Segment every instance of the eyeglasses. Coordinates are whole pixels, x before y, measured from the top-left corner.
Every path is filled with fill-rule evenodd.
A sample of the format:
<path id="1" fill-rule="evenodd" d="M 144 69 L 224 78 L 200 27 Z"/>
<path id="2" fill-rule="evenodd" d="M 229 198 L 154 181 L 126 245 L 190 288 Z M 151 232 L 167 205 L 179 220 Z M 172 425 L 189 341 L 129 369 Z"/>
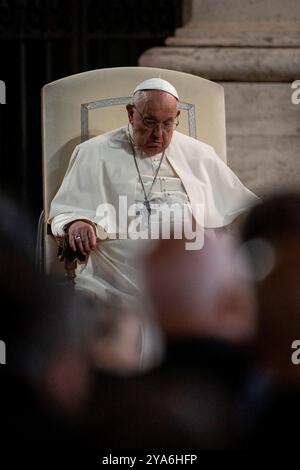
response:
<path id="1" fill-rule="evenodd" d="M 170 119 L 163 122 L 160 122 L 149 118 L 145 118 L 138 110 L 134 105 L 134 107 L 142 121 L 145 127 L 149 128 L 150 129 L 155 129 L 161 126 L 163 130 L 168 131 L 175 130 L 179 124 L 178 118 L 175 122 L 175 119 Z"/>

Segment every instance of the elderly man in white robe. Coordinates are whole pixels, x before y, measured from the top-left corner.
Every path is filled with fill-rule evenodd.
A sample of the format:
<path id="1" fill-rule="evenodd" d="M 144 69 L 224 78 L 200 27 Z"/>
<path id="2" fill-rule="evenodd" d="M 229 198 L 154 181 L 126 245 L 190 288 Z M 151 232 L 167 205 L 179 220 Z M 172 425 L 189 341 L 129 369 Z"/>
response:
<path id="1" fill-rule="evenodd" d="M 189 219 L 189 213 L 194 222 L 206 230 L 228 226 L 241 214 L 257 202 L 258 198 L 245 187 L 236 176 L 217 155 L 211 146 L 176 131 L 180 112 L 178 108 L 179 98 L 176 90 L 168 81 L 155 78 L 140 83 L 133 92 L 132 103 L 127 105 L 128 125 L 91 139 L 79 145 L 75 149 L 63 182 L 51 205 L 50 220 L 54 237 L 63 237 L 67 231 L 71 248 L 86 256 L 85 261 L 77 266 L 76 288 L 85 290 L 107 301 L 114 301 L 121 305 L 130 305 L 144 290 L 139 268 L 139 260 L 157 236 L 149 227 L 157 225 L 160 237 L 164 237 L 163 216 L 154 218 L 157 213 L 164 214 L 163 209 L 171 208 L 169 234 Z M 142 235 L 137 237 L 137 230 L 130 231 L 130 227 L 137 229 L 138 224 Z"/>

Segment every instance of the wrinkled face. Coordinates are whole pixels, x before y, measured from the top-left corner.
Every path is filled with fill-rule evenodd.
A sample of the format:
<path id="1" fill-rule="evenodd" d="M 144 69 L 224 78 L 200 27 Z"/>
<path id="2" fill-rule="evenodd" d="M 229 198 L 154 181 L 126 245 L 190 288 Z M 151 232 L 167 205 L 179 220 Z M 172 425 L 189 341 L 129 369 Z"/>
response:
<path id="1" fill-rule="evenodd" d="M 177 99 L 170 94 L 166 92 L 158 90 L 149 90 L 142 93 L 140 98 L 135 101 L 135 105 L 127 105 L 127 109 L 129 120 L 133 128 L 133 136 L 134 144 L 143 152 L 148 156 L 152 156 L 163 151 L 170 144 L 174 130 L 173 125 L 177 121 L 177 117 L 180 112 L 177 108 Z M 148 127 L 149 123 L 151 127 Z"/>

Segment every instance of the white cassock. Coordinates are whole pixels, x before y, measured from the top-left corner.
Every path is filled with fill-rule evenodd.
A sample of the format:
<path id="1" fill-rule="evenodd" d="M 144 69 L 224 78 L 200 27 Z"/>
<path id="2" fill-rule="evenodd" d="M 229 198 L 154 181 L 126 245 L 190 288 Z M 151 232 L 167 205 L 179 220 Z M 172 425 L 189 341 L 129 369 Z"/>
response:
<path id="1" fill-rule="evenodd" d="M 128 223 L 137 220 L 135 213 L 128 214 L 125 210 L 144 200 L 144 195 L 135 164 L 127 127 L 123 127 L 91 139 L 76 147 L 63 182 L 51 205 L 49 220 L 54 235 L 58 237 L 64 236 L 64 227 L 72 221 L 78 219 L 87 219 L 96 224 L 98 235 L 102 240 L 97 243 L 97 247 L 89 256 L 86 263 L 78 265 L 76 284 L 77 288 L 86 290 L 101 298 L 116 301 L 126 305 L 141 294 L 142 284 L 139 269 L 140 254 L 146 251 L 152 241 L 143 239 L 102 239 L 106 236 L 125 238 L 128 233 Z M 167 149 L 149 199 L 152 206 L 161 207 L 175 206 L 183 209 L 187 207 L 192 211 L 195 218 L 206 229 L 213 229 L 228 225 L 237 217 L 260 200 L 243 185 L 239 179 L 217 155 L 211 146 L 175 131 L 170 144 Z M 146 158 L 137 153 L 138 164 L 146 192 L 150 189 L 154 175 L 160 161 L 161 154 Z M 199 212 L 195 209 L 199 206 L 205 209 Z"/>

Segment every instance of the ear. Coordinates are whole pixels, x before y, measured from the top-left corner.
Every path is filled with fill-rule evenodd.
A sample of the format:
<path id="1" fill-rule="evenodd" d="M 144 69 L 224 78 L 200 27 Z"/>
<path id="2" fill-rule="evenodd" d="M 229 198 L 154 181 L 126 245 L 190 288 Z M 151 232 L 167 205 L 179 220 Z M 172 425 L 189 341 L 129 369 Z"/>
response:
<path id="1" fill-rule="evenodd" d="M 178 117 L 179 116 L 181 111 L 178 109 L 177 112 L 176 117 Z"/>
<path id="2" fill-rule="evenodd" d="M 127 104 L 126 107 L 127 112 L 128 116 L 129 122 L 132 123 L 133 115 L 133 109 L 134 109 L 133 105 L 129 104 Z"/>

